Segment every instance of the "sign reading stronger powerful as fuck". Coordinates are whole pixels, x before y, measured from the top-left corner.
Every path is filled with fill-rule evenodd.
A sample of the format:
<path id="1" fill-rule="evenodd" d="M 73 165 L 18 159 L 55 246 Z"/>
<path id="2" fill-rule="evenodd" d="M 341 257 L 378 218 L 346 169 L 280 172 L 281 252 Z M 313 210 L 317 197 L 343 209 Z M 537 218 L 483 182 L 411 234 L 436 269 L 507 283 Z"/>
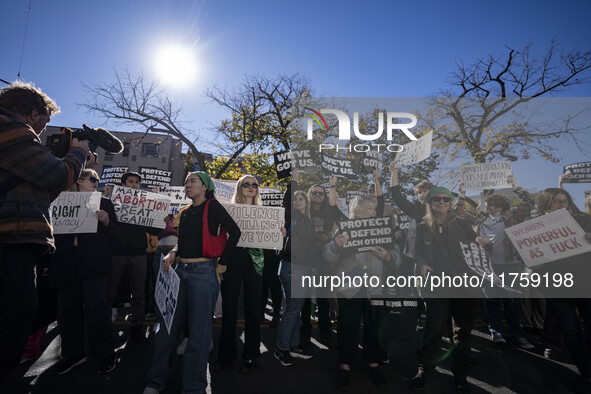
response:
<path id="1" fill-rule="evenodd" d="M 375 246 L 379 246 L 387 250 L 393 249 L 392 228 L 392 218 L 388 216 L 376 218 L 354 219 L 346 221 L 340 221 L 339 226 L 340 234 L 344 234 L 348 236 L 348 240 L 343 246 L 344 249 L 350 249 L 354 248 L 360 252 L 372 250 Z"/>
<path id="2" fill-rule="evenodd" d="M 111 197 L 118 220 L 122 223 L 159 228 L 165 228 L 164 218 L 169 214 L 170 197 L 138 189 L 129 188 L 115 185 Z"/>
<path id="3" fill-rule="evenodd" d="M 584 231 L 566 209 L 561 209 L 505 229 L 506 233 L 527 266 L 531 267 L 573 256 L 591 251 L 591 244 L 586 240 Z"/>

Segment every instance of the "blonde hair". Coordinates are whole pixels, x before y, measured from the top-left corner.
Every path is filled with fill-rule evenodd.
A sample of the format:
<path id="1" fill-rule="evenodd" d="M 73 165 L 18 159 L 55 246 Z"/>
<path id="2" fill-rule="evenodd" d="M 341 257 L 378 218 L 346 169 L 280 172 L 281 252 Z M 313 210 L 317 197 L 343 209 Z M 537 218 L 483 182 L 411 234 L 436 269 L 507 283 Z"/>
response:
<path id="1" fill-rule="evenodd" d="M 235 191 L 231 201 L 233 203 L 242 204 L 246 204 L 246 198 L 242 192 L 242 186 L 247 178 L 252 178 L 258 185 L 258 182 L 254 176 L 250 175 L 245 175 L 239 179 L 236 185 Z M 260 184 L 255 190 L 255 195 L 253 199 L 252 205 L 262 205 L 262 201 L 260 195 Z"/>
<path id="2" fill-rule="evenodd" d="M 426 203 L 427 208 L 427 212 L 423 219 L 429 228 L 434 232 L 436 228 L 436 224 L 435 219 L 436 215 L 434 209 L 433 209 L 431 200 Z M 445 221 L 447 222 L 452 219 L 456 216 L 453 211 L 451 202 L 450 201 L 447 215 Z"/>
<path id="3" fill-rule="evenodd" d="M 95 178 L 100 179 L 97 172 L 93 169 L 83 169 L 78 179 L 78 180 L 82 180 L 88 178 L 92 176 L 97 177 Z M 79 192 L 80 190 L 80 186 L 78 182 L 77 181 L 67 190 L 70 191 L 75 192 Z"/>

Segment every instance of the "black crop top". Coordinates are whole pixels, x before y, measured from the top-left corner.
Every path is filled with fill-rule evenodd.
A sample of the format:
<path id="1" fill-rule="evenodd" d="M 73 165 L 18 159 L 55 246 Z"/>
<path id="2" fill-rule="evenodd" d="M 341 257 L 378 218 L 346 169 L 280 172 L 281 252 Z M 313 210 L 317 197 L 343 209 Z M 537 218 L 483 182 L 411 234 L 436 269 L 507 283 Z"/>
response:
<path id="1" fill-rule="evenodd" d="M 192 205 L 188 208 L 181 211 L 179 220 L 178 239 L 178 248 L 177 255 L 183 258 L 198 258 L 203 257 L 202 250 L 202 235 L 203 217 L 205 202 L 197 206 Z M 228 260 L 232 255 L 240 238 L 241 231 L 232 218 L 217 200 L 211 200 L 208 210 L 208 224 L 210 233 L 214 235 L 218 234 L 218 229 L 220 225 L 225 229 L 229 236 L 226 246 L 219 260 L 219 264 L 226 265 Z"/>

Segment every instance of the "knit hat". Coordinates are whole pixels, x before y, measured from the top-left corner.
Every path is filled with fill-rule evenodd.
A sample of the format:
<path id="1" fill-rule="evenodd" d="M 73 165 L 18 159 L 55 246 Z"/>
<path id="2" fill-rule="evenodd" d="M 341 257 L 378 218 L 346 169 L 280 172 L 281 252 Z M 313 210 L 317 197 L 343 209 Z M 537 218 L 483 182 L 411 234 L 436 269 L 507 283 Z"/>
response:
<path id="1" fill-rule="evenodd" d="M 427 204 L 429 200 L 438 194 L 445 194 L 450 197 L 450 198 L 453 202 L 454 198 L 452 194 L 447 188 L 443 187 L 436 187 L 432 188 L 424 199 L 423 202 Z"/>
<path id="2" fill-rule="evenodd" d="M 194 172 L 195 174 L 199 176 L 205 186 L 207 191 L 215 191 L 215 186 L 208 173 L 204 172 Z"/>

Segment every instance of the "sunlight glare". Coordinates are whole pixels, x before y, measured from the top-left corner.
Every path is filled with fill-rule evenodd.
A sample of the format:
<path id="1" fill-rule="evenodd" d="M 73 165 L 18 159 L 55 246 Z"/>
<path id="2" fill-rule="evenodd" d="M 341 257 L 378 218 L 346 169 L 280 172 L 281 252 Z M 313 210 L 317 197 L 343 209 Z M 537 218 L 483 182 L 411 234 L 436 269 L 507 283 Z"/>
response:
<path id="1" fill-rule="evenodd" d="M 161 83 L 175 87 L 186 86 L 192 83 L 196 76 L 197 67 L 195 58 L 195 54 L 191 49 L 174 44 L 162 47 L 156 52 L 155 59 L 155 71 Z"/>

